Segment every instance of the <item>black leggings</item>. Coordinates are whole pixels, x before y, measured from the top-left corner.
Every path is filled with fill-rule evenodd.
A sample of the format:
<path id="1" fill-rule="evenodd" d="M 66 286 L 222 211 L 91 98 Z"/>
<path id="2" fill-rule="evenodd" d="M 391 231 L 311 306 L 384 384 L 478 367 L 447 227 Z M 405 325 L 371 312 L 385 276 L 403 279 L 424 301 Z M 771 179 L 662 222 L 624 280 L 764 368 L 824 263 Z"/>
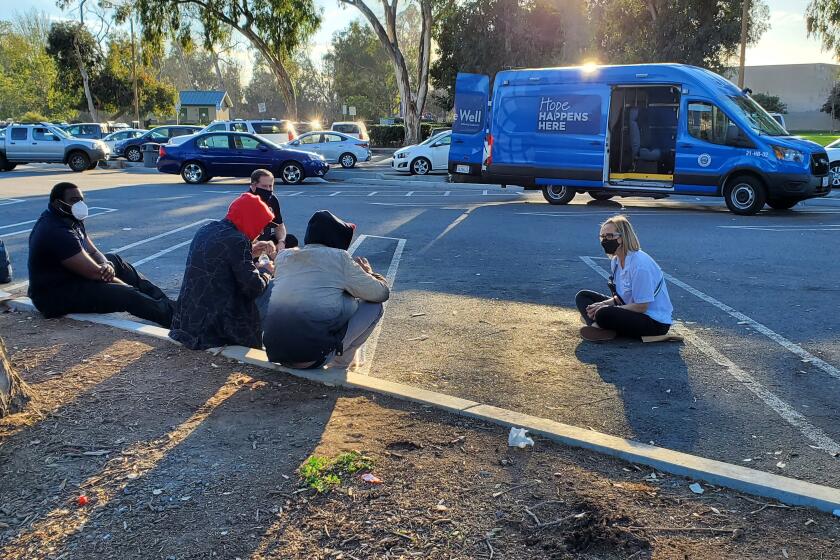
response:
<path id="1" fill-rule="evenodd" d="M 653 336 L 666 335 L 671 325 L 658 322 L 645 314 L 609 305 L 598 310 L 594 321 L 602 328 L 616 331 L 619 335 L 634 338 L 639 338 L 643 336 Z M 591 304 L 611 299 L 610 297 L 590 290 L 582 290 L 576 296 L 576 305 L 587 325 L 593 325 L 593 320 L 586 314 L 586 308 Z"/>
<path id="2" fill-rule="evenodd" d="M 44 294 L 34 294 L 33 302 L 38 310 L 48 319 L 72 313 L 99 313 L 128 312 L 136 316 L 156 323 L 167 328 L 171 327 L 172 311 L 172 302 L 159 288 L 137 272 L 135 268 L 115 254 L 105 254 L 106 259 L 113 265 L 116 277 L 123 281 L 126 285 L 90 280 L 82 278 L 56 287 Z"/>

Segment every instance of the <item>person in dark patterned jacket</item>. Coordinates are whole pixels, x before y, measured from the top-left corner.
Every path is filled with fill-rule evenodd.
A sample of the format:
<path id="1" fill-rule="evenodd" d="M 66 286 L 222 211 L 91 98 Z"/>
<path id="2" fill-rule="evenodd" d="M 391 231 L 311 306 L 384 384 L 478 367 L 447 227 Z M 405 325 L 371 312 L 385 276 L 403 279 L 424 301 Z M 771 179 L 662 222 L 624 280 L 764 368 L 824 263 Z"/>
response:
<path id="1" fill-rule="evenodd" d="M 273 260 L 274 248 L 271 242 L 254 242 L 260 233 L 272 219 L 273 215 L 269 207 L 256 196 L 246 193 L 237 198 L 230 206 L 225 219 L 209 223 L 198 230 L 191 244 L 178 300 L 176 304 L 169 336 L 190 349 L 205 349 L 227 345 L 239 345 L 261 349 L 261 325 L 256 301 L 273 277 L 273 262 L 260 267 L 253 260 L 264 252 Z"/>

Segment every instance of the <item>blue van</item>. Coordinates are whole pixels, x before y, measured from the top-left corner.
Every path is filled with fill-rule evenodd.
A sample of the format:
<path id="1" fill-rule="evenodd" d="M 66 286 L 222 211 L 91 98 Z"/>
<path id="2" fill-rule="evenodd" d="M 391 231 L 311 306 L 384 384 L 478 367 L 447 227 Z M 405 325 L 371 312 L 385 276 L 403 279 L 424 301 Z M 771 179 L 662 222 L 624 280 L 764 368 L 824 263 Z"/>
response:
<path id="1" fill-rule="evenodd" d="M 817 143 L 791 137 L 766 111 L 726 79 L 708 70 L 674 63 L 619 66 L 592 66 L 502 71 L 496 75 L 491 97 L 489 77 L 482 75 L 459 73 L 456 80 L 455 115 L 448 167 L 453 181 L 493 183 L 541 190 L 550 204 L 566 204 L 580 191 L 602 201 L 618 195 L 663 198 L 673 194 L 723 196 L 731 212 L 746 215 L 758 213 L 766 204 L 775 209 L 789 209 L 802 200 L 830 193 L 828 156 Z"/>

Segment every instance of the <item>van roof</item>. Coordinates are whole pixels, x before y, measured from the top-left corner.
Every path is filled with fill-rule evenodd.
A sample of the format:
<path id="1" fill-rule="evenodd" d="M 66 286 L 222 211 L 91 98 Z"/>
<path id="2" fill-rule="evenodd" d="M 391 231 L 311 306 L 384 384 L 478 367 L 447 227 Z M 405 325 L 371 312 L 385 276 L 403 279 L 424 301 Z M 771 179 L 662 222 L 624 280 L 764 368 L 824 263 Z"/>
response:
<path id="1" fill-rule="evenodd" d="M 697 87 L 708 91 L 712 90 L 727 95 L 737 95 L 741 93 L 735 85 L 721 76 L 704 68 L 683 64 L 661 63 L 657 64 L 587 66 L 561 67 L 538 69 L 509 70 L 496 73 L 495 86 L 501 85 L 506 81 L 518 83 L 525 81 L 533 81 L 547 76 L 559 78 L 568 83 L 581 82 L 614 84 L 625 83 L 636 84 L 679 83 Z"/>

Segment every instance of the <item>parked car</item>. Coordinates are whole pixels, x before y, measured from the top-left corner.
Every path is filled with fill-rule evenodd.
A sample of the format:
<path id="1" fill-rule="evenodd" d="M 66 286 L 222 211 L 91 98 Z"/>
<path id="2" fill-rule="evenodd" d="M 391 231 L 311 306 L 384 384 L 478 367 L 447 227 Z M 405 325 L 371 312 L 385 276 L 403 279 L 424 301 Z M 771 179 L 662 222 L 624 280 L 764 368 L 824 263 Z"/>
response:
<path id="1" fill-rule="evenodd" d="M 840 189 L 840 139 L 838 139 L 825 146 L 829 161 L 829 174 L 831 187 L 834 189 Z"/>
<path id="2" fill-rule="evenodd" d="M 160 172 L 181 175 L 185 182 L 192 184 L 205 183 L 215 176 L 238 177 L 249 177 L 254 170 L 261 168 L 270 169 L 277 178 L 288 184 L 298 184 L 308 177 L 322 177 L 329 171 L 329 166 L 322 156 L 279 146 L 269 141 L 251 134 L 234 132 L 213 132 L 197 134 L 179 144 L 167 144 L 160 147 L 157 167 Z"/>
<path id="3" fill-rule="evenodd" d="M 332 123 L 331 128 L 332 131 L 340 132 L 362 140 L 368 140 L 370 139 L 364 122 L 359 121 L 357 122 L 336 122 Z"/>
<path id="4" fill-rule="evenodd" d="M 439 127 L 435 128 L 430 129 L 430 137 L 436 136 L 442 132 L 449 131 L 453 130 L 452 129 L 451 127 Z"/>
<path id="5" fill-rule="evenodd" d="M 102 139 L 109 147 L 113 152 L 117 142 L 124 140 L 136 138 L 142 135 L 149 131 L 143 129 L 123 129 L 113 132 Z"/>
<path id="6" fill-rule="evenodd" d="M 201 129 L 201 127 L 188 125 L 165 125 L 153 129 L 146 132 L 140 136 L 123 140 L 116 143 L 114 149 L 114 157 L 124 156 L 128 161 L 135 162 L 139 162 L 143 160 L 142 151 L 142 145 L 151 142 L 163 144 L 168 142 L 175 137 L 193 134 Z"/>
<path id="7" fill-rule="evenodd" d="M 311 121 L 307 122 L 297 122 L 293 123 L 295 129 L 298 134 L 302 134 L 307 132 L 318 131 L 322 129 L 321 123 L 317 121 Z"/>
<path id="8" fill-rule="evenodd" d="M 60 128 L 46 123 L 39 124 L 13 124 L 5 129 L 5 134 L 0 141 L 0 171 L 12 171 L 17 165 L 35 162 L 62 163 L 67 164 L 73 172 L 78 172 L 95 168 L 99 161 L 109 158 L 110 150 L 106 144 L 99 140 L 84 139 L 72 137 Z"/>
<path id="9" fill-rule="evenodd" d="M 294 140 L 298 135 L 294 125 L 291 121 L 285 120 L 264 119 L 262 120 L 248 120 L 237 119 L 225 121 L 214 121 L 196 133 L 219 132 L 225 131 L 232 132 L 243 132 L 253 134 L 275 143 L 280 144 Z M 185 138 L 180 138 L 172 142 L 176 144 L 185 140 Z"/>
<path id="10" fill-rule="evenodd" d="M 101 123 L 77 123 L 68 125 L 62 127 L 69 135 L 78 138 L 97 139 L 101 140 L 108 136 L 112 131 L 107 124 Z"/>
<path id="11" fill-rule="evenodd" d="M 434 170 L 446 170 L 448 165 L 450 145 L 452 135 L 451 131 L 445 131 L 429 138 L 419 144 L 402 148 L 395 152 L 392 161 L 392 166 L 395 170 L 408 172 L 412 174 L 425 175 Z"/>
<path id="12" fill-rule="evenodd" d="M 360 140 L 349 135 L 330 131 L 318 131 L 303 134 L 299 137 L 286 145 L 295 149 L 321 155 L 330 163 L 339 163 L 344 168 L 353 168 L 357 161 L 369 161 L 371 157 L 371 152 L 369 148 L 369 142 Z"/>
<path id="13" fill-rule="evenodd" d="M 568 204 L 579 191 L 603 201 L 614 196 L 643 196 L 659 198 L 675 195 L 722 197 L 731 213 L 753 216 L 767 205 L 776 210 L 790 209 L 800 201 L 829 194 L 829 160 L 825 148 L 813 142 L 793 137 L 748 95 L 721 76 L 703 68 L 679 64 L 640 64 L 623 66 L 592 66 L 498 71 L 491 96 L 489 76 L 461 73 L 456 77 L 455 111 L 449 169 L 455 182 L 480 182 L 540 189 L 550 204 Z"/>

